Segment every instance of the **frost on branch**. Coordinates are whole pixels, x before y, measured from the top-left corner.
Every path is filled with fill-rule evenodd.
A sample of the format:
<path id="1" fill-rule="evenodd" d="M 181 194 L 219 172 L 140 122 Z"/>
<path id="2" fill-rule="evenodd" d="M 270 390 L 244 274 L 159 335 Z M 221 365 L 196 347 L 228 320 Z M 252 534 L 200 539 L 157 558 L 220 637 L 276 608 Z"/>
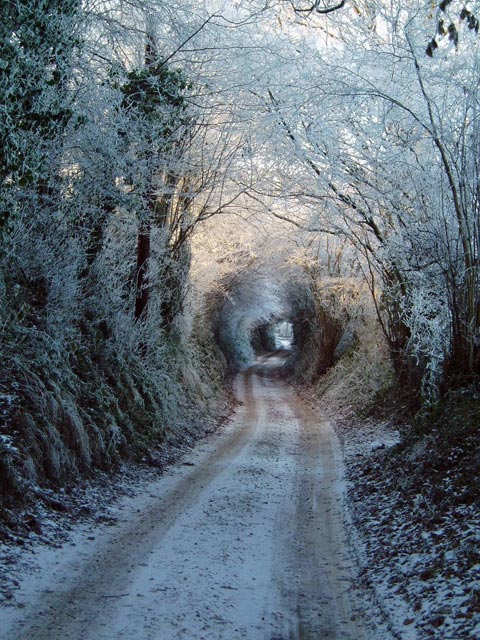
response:
<path id="1" fill-rule="evenodd" d="M 444 364 L 448 355 L 449 343 L 449 330 L 451 323 L 448 305 L 442 297 L 442 291 L 429 288 L 429 283 L 419 277 L 415 285 L 402 303 L 404 321 L 410 332 L 410 338 L 407 344 L 407 351 L 414 358 L 417 367 L 423 370 L 422 385 L 422 394 L 427 401 L 434 402 L 438 400 L 441 385 L 443 381 Z"/>

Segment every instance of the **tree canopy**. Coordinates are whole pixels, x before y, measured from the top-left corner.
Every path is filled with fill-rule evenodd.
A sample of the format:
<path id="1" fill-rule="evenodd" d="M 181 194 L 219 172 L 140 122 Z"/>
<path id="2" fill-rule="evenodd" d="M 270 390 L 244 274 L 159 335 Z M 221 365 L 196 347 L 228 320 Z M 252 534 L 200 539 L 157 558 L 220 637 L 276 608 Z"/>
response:
<path id="1" fill-rule="evenodd" d="M 69 289 L 78 303 L 48 317 L 66 317 L 79 305 L 99 309 L 94 300 L 108 280 L 113 308 L 102 310 L 107 322 L 132 320 L 145 335 L 133 341 L 138 345 L 153 344 L 158 326 L 164 330 L 186 320 L 196 257 L 190 250 L 195 233 L 223 234 L 221 220 L 230 214 L 237 223 L 230 231 L 241 245 L 246 225 L 254 225 L 260 237 L 271 236 L 300 259 L 295 264 L 335 265 L 339 274 L 365 279 L 400 378 L 416 380 L 426 397 L 434 398 L 457 379 L 477 375 L 480 364 L 478 266 L 478 3 L 396 1 L 359 0 L 355 2 L 198 2 L 191 0 L 175 8 L 159 0 L 144 2 L 16 2 L 6 4 L 2 24 L 1 205 L 4 219 L 3 248 L 41 292 L 45 303 Z M 138 308 L 138 296 L 148 296 L 149 314 Z M 36 260 L 25 258 L 35 247 Z"/>

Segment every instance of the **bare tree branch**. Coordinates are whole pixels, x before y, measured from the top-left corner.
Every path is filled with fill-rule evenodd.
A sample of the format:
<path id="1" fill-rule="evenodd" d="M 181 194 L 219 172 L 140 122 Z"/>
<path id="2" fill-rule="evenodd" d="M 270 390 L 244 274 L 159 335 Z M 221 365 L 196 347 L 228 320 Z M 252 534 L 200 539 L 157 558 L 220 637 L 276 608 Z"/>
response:
<path id="1" fill-rule="evenodd" d="M 346 0 L 342 0 L 338 3 L 334 5 L 330 6 L 319 6 L 322 4 L 322 0 L 316 0 L 311 3 L 309 7 L 303 8 L 298 7 L 296 3 L 292 1 L 292 6 L 295 13 L 300 14 L 307 14 L 309 17 L 312 13 L 323 14 L 328 14 L 336 11 L 344 7 L 346 3 Z"/>

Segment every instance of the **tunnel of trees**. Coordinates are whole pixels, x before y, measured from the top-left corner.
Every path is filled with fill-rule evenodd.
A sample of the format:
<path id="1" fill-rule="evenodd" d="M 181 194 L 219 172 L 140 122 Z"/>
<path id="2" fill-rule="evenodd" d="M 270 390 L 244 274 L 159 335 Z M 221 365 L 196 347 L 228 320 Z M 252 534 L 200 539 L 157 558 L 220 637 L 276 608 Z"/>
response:
<path id="1" fill-rule="evenodd" d="M 225 405 L 225 376 L 251 362 L 256 351 L 274 347 L 273 325 L 283 320 L 292 323 L 293 342 L 285 373 L 312 383 L 341 361 L 352 393 L 377 392 L 397 383 L 415 395 L 417 406 L 435 406 L 453 390 L 477 388 L 480 362 L 479 197 L 478 3 L 397 1 L 295 2 L 280 0 L 236 2 L 186 0 L 174 7 L 162 0 L 43 0 L 10 0 L 2 5 L 0 27 L 0 352 L 0 489 L 7 500 L 17 501 L 38 484 L 73 482 L 95 469 L 107 469 L 125 457 L 147 458 L 153 443 L 182 438 L 202 416 L 219 413 Z"/>

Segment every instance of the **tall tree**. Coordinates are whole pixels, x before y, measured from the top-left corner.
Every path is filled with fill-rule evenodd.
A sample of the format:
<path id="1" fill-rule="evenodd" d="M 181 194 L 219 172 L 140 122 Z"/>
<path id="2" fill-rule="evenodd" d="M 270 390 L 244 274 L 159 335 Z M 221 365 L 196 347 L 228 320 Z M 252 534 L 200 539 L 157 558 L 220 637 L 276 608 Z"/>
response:
<path id="1" fill-rule="evenodd" d="M 188 123 L 184 93 L 188 84 L 180 70 L 171 69 L 159 59 L 153 34 L 147 34 L 147 41 L 145 47 L 145 64 L 144 69 L 131 71 L 121 89 L 124 95 L 123 106 L 134 124 L 132 131 L 125 132 L 130 144 L 138 150 L 134 154 L 135 161 L 139 164 L 134 169 L 132 188 L 138 192 L 139 212 L 139 227 L 137 249 L 135 318 L 139 320 L 147 313 L 150 283 L 148 277 L 149 261 L 151 253 L 151 232 L 152 224 L 165 228 L 168 223 L 168 213 L 172 203 L 176 186 L 179 179 L 178 169 L 175 165 L 178 159 L 175 154 Z"/>

